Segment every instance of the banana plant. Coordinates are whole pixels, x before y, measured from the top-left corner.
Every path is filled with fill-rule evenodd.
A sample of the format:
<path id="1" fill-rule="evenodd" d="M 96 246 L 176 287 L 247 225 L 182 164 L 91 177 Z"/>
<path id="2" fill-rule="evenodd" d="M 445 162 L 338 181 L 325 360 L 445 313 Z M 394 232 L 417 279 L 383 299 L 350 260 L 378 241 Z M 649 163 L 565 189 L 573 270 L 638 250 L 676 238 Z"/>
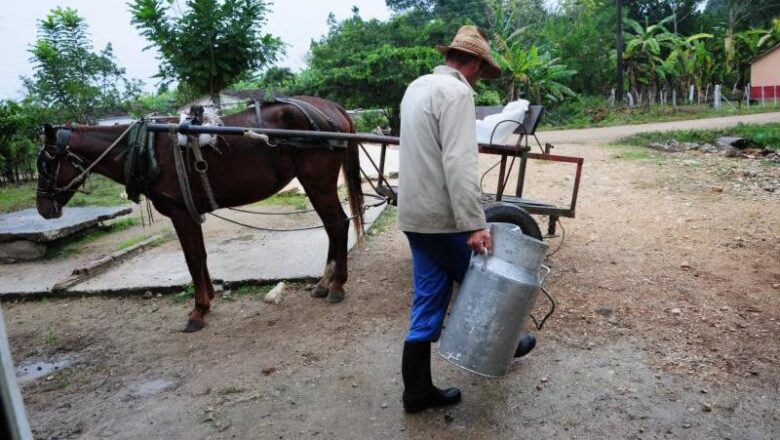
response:
<path id="1" fill-rule="evenodd" d="M 644 26 L 632 19 L 624 19 L 628 31 L 624 36 L 626 43 L 623 56 L 632 89 L 639 91 L 649 86 L 649 102 L 654 101 L 659 81 L 665 78 L 666 68 L 662 54 L 665 50 L 673 48 L 675 42 L 680 36 L 667 30 L 664 25 L 675 17 L 670 16 L 665 18 L 658 23 Z"/>
<path id="2" fill-rule="evenodd" d="M 540 52 L 539 48 L 534 45 L 526 49 L 518 42 L 516 37 L 520 33 L 514 32 L 507 40 L 497 34 L 494 39 L 496 49 L 493 54 L 503 71 L 508 72 L 505 76 L 508 91 L 507 95 L 510 100 L 516 100 L 521 93 L 534 103 L 539 104 L 544 102 L 551 103 L 560 102 L 567 97 L 573 97 L 577 94 L 563 83 L 577 72 L 560 63 L 561 59 L 552 55 L 549 51 Z"/>

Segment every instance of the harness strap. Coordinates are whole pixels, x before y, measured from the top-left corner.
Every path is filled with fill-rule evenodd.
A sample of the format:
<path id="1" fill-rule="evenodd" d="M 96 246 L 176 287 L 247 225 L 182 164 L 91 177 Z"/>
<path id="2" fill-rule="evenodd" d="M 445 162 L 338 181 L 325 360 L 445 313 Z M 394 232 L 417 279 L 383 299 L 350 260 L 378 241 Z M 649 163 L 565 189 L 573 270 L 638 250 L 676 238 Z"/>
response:
<path id="1" fill-rule="evenodd" d="M 262 104 L 263 103 L 258 100 L 254 100 L 254 108 L 255 112 L 256 122 L 258 128 L 262 128 L 263 126 L 262 115 Z"/>
<path id="2" fill-rule="evenodd" d="M 204 159 L 200 145 L 199 136 L 190 136 L 190 143 L 195 159 L 194 167 L 200 176 L 202 184 L 211 208 L 211 210 L 215 210 L 219 209 L 214 197 L 212 189 L 207 175 L 208 165 Z"/>
<path id="3" fill-rule="evenodd" d="M 169 133 L 173 150 L 174 159 L 177 178 L 182 196 L 185 206 L 193 221 L 198 224 L 204 223 L 205 217 L 198 212 L 193 199 L 188 177 L 186 167 L 182 153 L 179 147 L 176 129 L 172 127 Z"/>
<path id="4" fill-rule="evenodd" d="M 128 126 L 126 130 L 105 150 L 100 154 L 98 158 L 89 165 L 83 171 L 64 187 L 60 188 L 54 188 L 55 192 L 59 193 L 60 192 L 70 191 L 73 186 L 80 184 L 83 180 L 96 165 L 112 151 L 134 126 L 140 122 L 135 122 Z M 63 148 L 67 149 L 67 144 Z M 59 139 L 59 132 L 58 134 L 58 141 Z"/>

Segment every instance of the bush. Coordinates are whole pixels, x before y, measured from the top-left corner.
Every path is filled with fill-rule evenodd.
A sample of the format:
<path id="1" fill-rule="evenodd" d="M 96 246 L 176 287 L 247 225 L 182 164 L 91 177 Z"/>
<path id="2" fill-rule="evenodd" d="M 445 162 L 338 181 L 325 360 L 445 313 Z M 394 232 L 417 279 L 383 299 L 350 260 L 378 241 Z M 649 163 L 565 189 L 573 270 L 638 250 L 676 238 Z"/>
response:
<path id="1" fill-rule="evenodd" d="M 361 112 L 358 116 L 354 118 L 356 129 L 359 132 L 370 133 L 375 131 L 377 127 L 389 127 L 389 120 L 384 110 L 366 110 Z"/>

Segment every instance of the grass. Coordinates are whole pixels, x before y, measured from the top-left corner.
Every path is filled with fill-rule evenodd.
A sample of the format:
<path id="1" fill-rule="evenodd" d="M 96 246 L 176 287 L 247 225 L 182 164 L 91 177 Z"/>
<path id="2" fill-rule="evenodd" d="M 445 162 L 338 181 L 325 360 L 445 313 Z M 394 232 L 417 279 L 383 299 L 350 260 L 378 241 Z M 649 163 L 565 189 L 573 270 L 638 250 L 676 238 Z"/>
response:
<path id="1" fill-rule="evenodd" d="M 119 251 L 129 248 L 138 244 L 146 240 L 155 235 L 151 233 L 132 237 L 121 242 L 116 246 L 116 250 Z M 151 248 L 159 245 L 165 242 L 170 238 L 170 234 L 167 233 L 157 239 L 150 242 L 147 246 Z"/>
<path id="2" fill-rule="evenodd" d="M 171 299 L 175 302 L 185 302 L 194 297 L 194 285 L 191 283 L 186 286 L 184 290 L 171 296 Z"/>
<path id="3" fill-rule="evenodd" d="M 83 247 L 85 245 L 112 233 L 128 229 L 138 223 L 138 219 L 134 217 L 121 219 L 108 225 L 90 229 L 77 235 L 75 239 L 69 237 L 63 240 L 55 242 L 47 247 L 45 258 L 50 259 L 70 256 L 79 253 Z"/>
<path id="4" fill-rule="evenodd" d="M 307 196 L 296 189 L 291 190 L 278 193 L 268 198 L 250 205 L 253 206 L 290 206 L 298 210 L 303 210 L 307 209 L 309 205 Z"/>
<path id="5" fill-rule="evenodd" d="M 367 236 L 372 237 L 380 234 L 386 231 L 393 225 L 394 225 L 397 217 L 397 208 L 391 205 L 389 205 L 385 210 L 374 222 L 366 233 Z"/>
<path id="6" fill-rule="evenodd" d="M 272 288 L 276 286 L 276 283 L 272 284 L 260 285 L 243 285 L 236 289 L 231 293 L 227 295 L 223 294 L 223 300 L 232 301 L 240 297 L 250 298 L 256 300 L 262 300 Z"/>
<path id="7" fill-rule="evenodd" d="M 76 193 L 66 206 L 113 206 L 124 205 L 129 202 L 120 195 L 125 191 L 123 186 L 101 175 L 93 175 L 81 189 L 91 194 Z M 10 185 L 0 187 L 0 213 L 7 213 L 35 207 L 35 197 L 37 182 L 28 182 L 20 184 Z"/>
<path id="8" fill-rule="evenodd" d="M 623 107 L 609 107 L 603 99 L 591 97 L 583 97 L 575 101 L 569 101 L 557 106 L 545 109 L 542 125 L 543 129 L 563 129 L 612 126 L 708 118 L 780 111 L 780 107 L 773 104 L 744 106 L 733 108 L 726 103 L 719 109 L 715 109 L 707 105 L 689 105 L 674 107 L 670 105 L 664 105 L 644 106 L 631 108 Z"/>
<path id="9" fill-rule="evenodd" d="M 780 150 L 780 123 L 750 125 L 740 124 L 731 128 L 708 130 L 682 130 L 662 132 L 651 132 L 641 133 L 618 140 L 617 144 L 640 146 L 644 147 L 651 143 L 657 142 L 661 143 L 675 140 L 680 142 L 705 143 L 714 143 L 715 139 L 722 136 L 737 136 L 749 139 L 752 145 L 759 148 L 766 148 Z"/>

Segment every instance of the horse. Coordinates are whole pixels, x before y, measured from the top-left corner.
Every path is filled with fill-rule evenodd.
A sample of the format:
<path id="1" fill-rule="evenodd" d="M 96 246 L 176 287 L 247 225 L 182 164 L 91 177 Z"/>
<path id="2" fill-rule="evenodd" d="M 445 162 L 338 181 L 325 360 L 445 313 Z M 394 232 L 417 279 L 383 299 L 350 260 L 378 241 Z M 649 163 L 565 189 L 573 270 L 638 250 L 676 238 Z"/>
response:
<path id="1" fill-rule="evenodd" d="M 281 190 L 294 178 L 298 179 L 323 224 L 329 240 L 327 258 L 323 275 L 311 292 L 311 296 L 324 299 L 330 303 L 340 302 L 345 296 L 344 285 L 347 280 L 347 250 L 350 218 L 345 213 L 338 194 L 338 176 L 343 167 L 354 228 L 360 241 L 363 228 L 362 211 L 363 207 L 358 144 L 351 140 L 345 148 L 329 148 L 321 144 L 308 144 L 305 140 L 287 141 L 280 139 L 275 144 L 266 138 L 238 136 L 218 136 L 215 148 L 203 148 L 202 155 L 207 164 L 208 182 L 213 194 L 213 199 L 208 196 L 205 186 L 190 165 L 187 172 L 195 209 L 200 214 L 213 210 L 212 199 L 220 207 L 234 207 L 265 199 Z M 129 125 L 103 126 L 53 126 L 46 124 L 44 128 L 37 163 L 39 173 L 36 203 L 38 214 L 48 219 L 60 217 L 65 206 L 90 172 L 96 172 L 122 184 L 126 184 L 124 169 L 128 145 L 115 142 L 129 130 Z M 184 330 L 192 333 L 203 328 L 214 292 L 207 265 L 207 257 L 201 225 L 187 208 L 184 192 L 180 188 L 175 164 L 174 149 L 180 147 L 174 135 L 149 132 L 154 137 L 159 174 L 144 192 L 157 211 L 170 218 L 180 242 L 193 283 L 195 304 Z M 273 100 L 223 118 L 224 124 L 230 126 L 332 131 L 355 133 L 355 125 L 344 109 L 336 103 L 319 98 L 300 96 L 294 98 L 296 105 L 291 105 L 289 101 Z"/>

